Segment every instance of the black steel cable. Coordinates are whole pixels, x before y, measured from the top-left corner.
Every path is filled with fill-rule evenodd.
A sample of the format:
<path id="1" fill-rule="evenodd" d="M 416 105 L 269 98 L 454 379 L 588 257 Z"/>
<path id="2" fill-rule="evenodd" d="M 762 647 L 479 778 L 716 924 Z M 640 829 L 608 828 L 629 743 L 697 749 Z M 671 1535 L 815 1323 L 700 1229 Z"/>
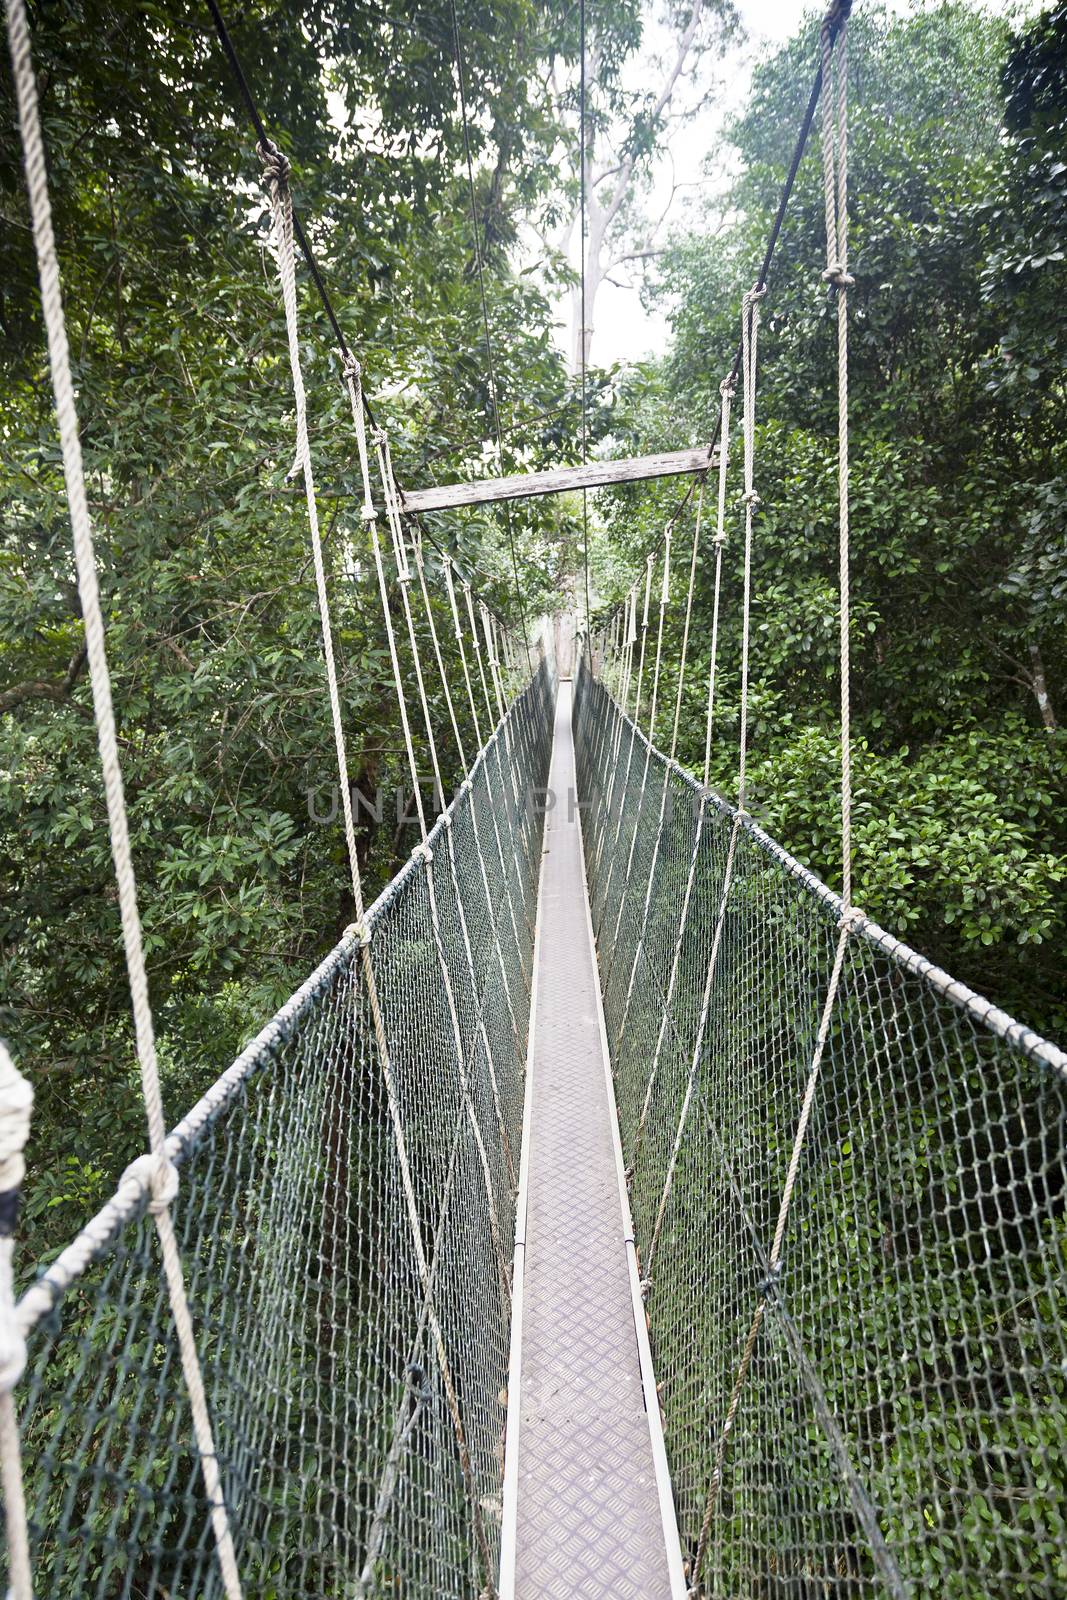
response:
<path id="1" fill-rule="evenodd" d="M 798 134 L 755 286 L 759 291 L 765 287 L 799 169 L 807 144 L 822 88 L 822 64 L 821 57 Z M 697 486 L 706 476 L 707 468 L 694 477 L 685 494 L 666 523 L 663 532 L 643 552 L 641 566 L 649 555 L 658 553 L 667 531 L 671 530 L 690 502 Z M 843 21 L 849 16 L 853 0 L 835 0 L 826 19 L 830 28 L 830 43 L 834 41 Z M 708 448 L 709 461 L 721 436 L 722 422 L 722 404 Z M 742 344 L 738 342 L 729 376 L 730 383 L 735 384 L 740 371 Z M 624 604 L 620 600 L 611 610 L 609 617 Z"/>

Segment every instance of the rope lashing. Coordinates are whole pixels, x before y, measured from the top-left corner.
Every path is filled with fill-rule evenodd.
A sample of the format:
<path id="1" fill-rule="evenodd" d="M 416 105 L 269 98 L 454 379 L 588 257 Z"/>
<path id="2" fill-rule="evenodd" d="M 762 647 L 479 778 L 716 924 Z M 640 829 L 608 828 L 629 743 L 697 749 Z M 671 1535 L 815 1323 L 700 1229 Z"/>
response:
<path id="1" fill-rule="evenodd" d="M 29 30 L 24 0 L 6 0 L 8 29 L 52 381 L 70 517 L 123 938 L 151 1159 L 162 1175 L 166 1166 L 164 1113 L 113 705 L 91 523 L 89 516 L 75 400 Z M 241 1590 L 179 1250 L 168 1202 L 154 1211 L 154 1217 L 221 1573 L 228 1600 L 241 1600 Z M 17 1445 L 7 1429 L 0 1444 L 6 1458 Z M 28 1560 L 22 1595 L 15 1589 L 16 1600 L 29 1599 Z M 25 1527 L 16 1530 L 15 1543 L 25 1539 Z M 17 1493 L 11 1510 L 17 1515 L 21 1495 Z M 4 1466 L 5 1477 L 16 1470 L 10 1461 Z"/>

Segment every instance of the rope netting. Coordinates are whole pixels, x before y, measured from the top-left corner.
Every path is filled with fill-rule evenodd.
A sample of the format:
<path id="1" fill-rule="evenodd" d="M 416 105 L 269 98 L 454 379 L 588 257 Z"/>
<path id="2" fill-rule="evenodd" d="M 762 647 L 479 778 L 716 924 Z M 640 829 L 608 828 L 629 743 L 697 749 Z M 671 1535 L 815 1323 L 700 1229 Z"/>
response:
<path id="1" fill-rule="evenodd" d="M 366 927 L 390 1062 L 384 1076 L 354 928 L 167 1141 L 182 1182 L 176 1223 L 237 1562 L 250 1595 L 322 1598 L 404 1594 L 468 1597 L 493 1585 L 498 1553 L 515 1200 L 510 1151 L 518 1164 L 535 906 L 543 816 L 536 790 L 547 774 L 555 692 L 546 661 L 473 764 L 470 782 L 428 836 L 429 852 L 413 858 L 367 913 Z M 84 1237 L 25 1294 L 18 1311 L 29 1340 L 29 1366 L 19 1393 L 35 1593 L 56 1596 L 212 1597 L 223 1591 L 165 1288 L 143 1185 L 127 1184 Z M 460 1060 L 442 986 L 430 903 L 431 879 L 463 1040 Z M 505 837 L 503 854 L 478 847 L 497 825 Z M 429 1272 L 421 1276 L 416 1226 Z"/>
<path id="2" fill-rule="evenodd" d="M 576 707 L 577 763 L 594 926 L 614 931 L 599 953 L 619 1118 L 680 1528 L 694 1590 L 711 1595 L 1062 1595 L 1067 1585 L 1067 1163 L 1067 1057 L 855 913 L 777 1261 L 774 1249 L 795 1138 L 840 935 L 843 902 L 742 814 L 653 748 L 583 661 Z M 632 879 L 650 894 L 629 894 L 609 855 L 632 853 Z"/>

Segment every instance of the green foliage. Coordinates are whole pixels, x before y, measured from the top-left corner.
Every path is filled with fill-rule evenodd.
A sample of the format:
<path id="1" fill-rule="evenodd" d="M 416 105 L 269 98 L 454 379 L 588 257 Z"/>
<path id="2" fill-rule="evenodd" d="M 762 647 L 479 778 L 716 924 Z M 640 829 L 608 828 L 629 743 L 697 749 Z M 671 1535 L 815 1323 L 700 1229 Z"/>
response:
<path id="1" fill-rule="evenodd" d="M 1067 845 L 1063 823 L 1067 770 L 1062 729 L 1067 549 L 1064 544 L 1067 330 L 1062 242 L 1067 171 L 1066 8 L 1058 5 L 1015 36 L 984 12 L 949 3 L 902 18 L 860 7 L 850 27 L 851 359 L 852 685 L 857 896 L 865 911 L 1053 1037 L 1067 1030 L 1061 963 Z M 825 253 L 821 164 L 813 136 L 774 261 L 761 331 L 756 482 L 762 499 L 754 541 L 749 803 L 781 840 L 830 882 L 839 880 L 835 319 L 832 294 L 819 279 Z M 736 345 L 739 292 L 756 271 L 813 71 L 815 30 L 810 28 L 756 70 L 750 102 L 732 130 L 741 156 L 729 227 L 709 239 L 696 232 L 675 242 L 657 290 L 673 314 L 674 339 L 666 358 L 634 379 L 619 399 L 631 437 L 648 447 L 710 436 L 718 414 L 718 386 Z M 742 524 L 738 397 L 735 415 L 712 777 L 728 794 L 736 780 Z M 680 754 L 701 769 L 714 574 L 710 550 L 700 563 Z M 636 571 L 676 498 L 670 489 L 606 507 L 606 535 L 627 573 Z M 692 512 L 677 526 L 667 660 L 677 658 Z"/>
<path id="2" fill-rule="evenodd" d="M 303 499 L 288 479 L 293 449 L 291 383 L 258 161 L 225 62 L 200 6 L 82 0 L 34 15 L 36 60 L 153 1000 L 162 1037 L 168 1112 L 175 1118 L 333 942 L 353 914 L 340 824 L 312 820 L 308 791 L 325 818 L 336 783 Z M 27 1254 L 56 1247 L 143 1143 L 118 924 L 62 479 L 5 51 L 0 169 L 0 320 L 5 397 L 0 475 L 0 882 L 1 1028 L 37 1085 Z M 293 160 L 294 193 L 349 340 L 359 354 L 403 483 L 484 474 L 492 431 L 448 4 L 388 22 L 341 0 L 287 9 L 284 24 L 262 3 L 235 12 L 234 38 L 269 126 Z M 530 281 L 511 270 L 505 246 L 548 179 L 542 154 L 555 137 L 536 70 L 551 50 L 572 48 L 566 26 L 549 6 L 505 0 L 459 10 L 506 463 L 554 464 L 577 434 L 576 401 L 551 340 L 549 307 Z M 328 327 L 313 290 L 301 281 L 303 352 L 352 778 L 368 801 L 385 793 L 383 822 L 360 810 L 360 846 L 372 896 L 415 841 L 395 816 L 393 790 L 408 787 L 376 584 L 359 510 L 359 468 Z M 474 514 L 428 527 L 503 616 L 516 617 L 505 524 Z M 555 593 L 571 559 L 562 513 L 537 506 L 512 515 L 531 618 Z M 450 629 L 437 549 L 426 547 L 441 633 Z M 449 727 L 439 686 L 432 707 L 438 729 Z M 450 739 L 443 752 L 450 781 L 459 771 Z"/>

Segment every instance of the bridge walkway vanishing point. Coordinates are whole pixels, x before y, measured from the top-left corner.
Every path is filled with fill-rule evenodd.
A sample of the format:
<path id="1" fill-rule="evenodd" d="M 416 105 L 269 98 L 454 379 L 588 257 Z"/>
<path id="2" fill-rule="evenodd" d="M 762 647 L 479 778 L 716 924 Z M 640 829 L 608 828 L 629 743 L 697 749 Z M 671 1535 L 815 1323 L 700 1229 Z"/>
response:
<path id="1" fill-rule="evenodd" d="M 502 1600 L 552 1600 L 578 1596 L 620 1600 L 679 1600 L 686 1592 L 641 1296 L 594 952 L 576 795 L 571 682 L 562 681 L 557 701 L 541 875 L 534 1005 L 529 1049 L 524 1142 L 516 1233 L 516 1261 L 501 1583 Z"/>

